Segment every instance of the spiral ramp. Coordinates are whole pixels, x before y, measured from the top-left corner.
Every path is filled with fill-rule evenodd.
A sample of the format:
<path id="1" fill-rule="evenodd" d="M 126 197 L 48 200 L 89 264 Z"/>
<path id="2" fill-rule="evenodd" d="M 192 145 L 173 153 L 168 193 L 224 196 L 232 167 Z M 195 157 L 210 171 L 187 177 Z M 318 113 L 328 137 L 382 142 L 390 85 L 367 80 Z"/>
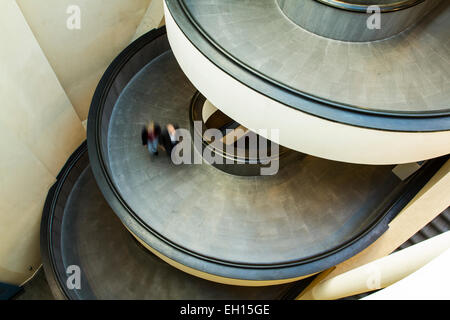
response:
<path id="1" fill-rule="evenodd" d="M 401 18 L 393 34 L 378 34 L 369 42 L 370 34 L 352 34 L 352 39 L 336 39 L 343 34 L 327 34 L 327 30 L 318 31 L 295 13 L 302 11 L 289 1 L 253 1 L 179 0 L 165 2 L 166 27 L 152 30 L 131 44 L 113 61 L 98 85 L 90 108 L 87 140 L 68 161 L 48 195 L 41 227 L 41 248 L 46 276 L 55 297 L 73 299 L 277 299 L 289 296 L 300 287 L 301 281 L 350 258 L 370 245 L 388 229 L 388 224 L 431 178 L 448 159 L 450 135 L 448 76 L 450 63 L 448 28 L 450 7 L 446 2 L 404 4 L 398 11 L 385 6 L 387 14 L 410 14 L 410 19 Z M 193 155 L 201 158 L 206 150 L 233 161 L 225 166 L 209 163 L 175 165 L 162 153 L 152 158 L 140 140 L 141 129 L 149 120 L 177 124 L 202 140 L 200 146 L 192 144 Z M 269 158 L 280 166 L 276 174 L 266 176 L 255 173 L 263 167 L 261 158 L 252 158 L 248 149 L 239 157 L 230 156 L 222 145 L 211 145 L 204 135 L 204 128 L 246 128 L 245 136 L 258 131 L 258 137 L 278 149 Z M 352 9 L 335 8 L 334 4 L 311 0 L 302 2 L 315 14 L 325 7 L 345 30 L 345 21 L 362 14 L 355 0 Z M 419 170 L 402 180 L 394 173 L 396 164 L 418 162 Z M 69 266 L 78 266 L 81 272 L 81 289 L 67 289 Z M 278 129 L 279 137 L 274 141 L 260 129 Z M 195 120 L 203 121 L 201 129 L 195 127 Z"/>

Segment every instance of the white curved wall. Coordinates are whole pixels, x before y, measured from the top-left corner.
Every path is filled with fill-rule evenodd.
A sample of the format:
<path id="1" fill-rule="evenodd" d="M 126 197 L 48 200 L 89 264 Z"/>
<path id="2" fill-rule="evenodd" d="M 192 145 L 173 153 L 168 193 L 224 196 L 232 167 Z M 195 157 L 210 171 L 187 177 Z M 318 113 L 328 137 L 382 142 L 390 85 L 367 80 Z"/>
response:
<path id="1" fill-rule="evenodd" d="M 450 248 L 415 272 L 386 288 L 378 291 L 362 299 L 363 300 L 450 300 L 450 292 L 448 289 L 450 286 L 450 278 L 448 275 L 448 271 L 450 268 Z"/>
<path id="2" fill-rule="evenodd" d="M 243 85 L 217 67 L 192 45 L 177 25 L 166 5 L 165 16 L 169 40 L 173 51 L 181 67 L 195 87 L 217 107 L 229 116 L 256 133 L 260 129 L 280 129 L 279 144 L 312 155 L 332 160 L 354 163 L 369 164 L 395 164 L 415 162 L 436 157 L 450 153 L 450 131 L 427 133 L 406 133 L 368 129 L 341 124 L 315 117 L 293 109 L 277 102 Z"/>

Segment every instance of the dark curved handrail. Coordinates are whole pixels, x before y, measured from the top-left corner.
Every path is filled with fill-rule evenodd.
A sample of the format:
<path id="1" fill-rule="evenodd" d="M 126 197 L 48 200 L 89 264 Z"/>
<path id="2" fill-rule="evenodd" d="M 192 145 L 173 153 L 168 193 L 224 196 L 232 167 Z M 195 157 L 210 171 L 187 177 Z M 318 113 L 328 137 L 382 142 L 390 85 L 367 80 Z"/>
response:
<path id="1" fill-rule="evenodd" d="M 82 281 L 82 288 L 79 290 L 69 290 L 66 285 L 67 275 L 64 271 L 67 256 L 60 245 L 61 241 L 62 231 L 70 231 L 61 227 L 66 216 L 67 202 L 70 198 L 70 193 L 78 182 L 80 177 L 85 173 L 85 169 L 89 169 L 89 163 L 87 155 L 87 145 L 85 140 L 70 157 L 58 175 L 57 180 L 49 191 L 44 206 L 40 229 L 40 245 L 42 261 L 46 279 L 49 284 L 51 292 L 56 299 L 62 300 L 97 299 L 96 291 L 90 288 L 91 282 L 88 278 Z M 283 300 L 290 300 L 300 293 L 300 283 L 293 283 L 283 295 L 275 298 Z M 144 250 L 151 261 L 157 264 L 166 264 L 161 259 L 154 255 L 130 234 L 129 235 L 131 241 L 135 242 L 138 250 Z M 78 264 L 81 260 L 73 259 L 73 255 L 69 262 Z"/>
<path id="2" fill-rule="evenodd" d="M 151 247 L 169 258 L 194 269 L 229 278 L 251 280 L 273 280 L 274 270 L 277 270 L 277 274 L 280 279 L 288 279 L 310 274 L 321 271 L 347 259 L 368 246 L 386 230 L 388 224 L 395 216 L 414 196 L 447 159 L 443 158 L 430 162 L 410 179 L 408 184 L 402 190 L 401 196 L 395 195 L 395 199 L 389 199 L 383 207 L 381 212 L 373 222 L 368 224 L 367 228 L 347 241 L 326 252 L 322 252 L 310 257 L 305 257 L 300 260 L 294 260 L 279 264 L 248 264 L 226 261 L 206 256 L 174 243 L 164 237 L 142 221 L 131 209 L 117 190 L 110 175 L 102 148 L 103 139 L 102 128 L 103 107 L 110 91 L 118 89 L 113 87 L 114 81 L 129 60 L 141 50 L 148 43 L 165 34 L 165 28 L 151 31 L 128 46 L 112 63 L 103 76 L 95 92 L 89 113 L 88 130 L 88 144 L 90 163 L 98 185 L 109 205 L 131 232 Z"/>
<path id="3" fill-rule="evenodd" d="M 208 149 L 216 154 L 220 153 L 221 157 L 232 160 L 237 163 L 259 164 L 264 163 L 268 161 L 276 160 L 290 150 L 280 145 L 280 149 L 283 148 L 283 152 L 279 152 L 278 154 L 269 156 L 266 158 L 261 158 L 258 153 L 257 158 L 244 157 L 234 154 L 227 153 L 225 149 L 221 149 L 217 148 L 206 142 L 203 138 L 203 133 L 206 129 L 203 124 L 202 132 L 195 131 L 193 125 L 194 121 L 199 121 L 202 119 L 195 118 L 194 113 L 195 108 L 202 104 L 206 99 L 198 90 L 191 100 L 190 111 L 191 133 L 193 137 L 194 134 L 202 139 L 203 149 Z"/>
<path id="4" fill-rule="evenodd" d="M 67 178 L 80 159 L 87 151 L 87 143 L 85 140 L 74 152 L 70 157 L 58 175 L 55 183 L 50 189 L 46 198 L 43 211 L 40 228 L 40 249 L 42 261 L 47 281 L 54 296 L 59 299 L 69 299 L 71 295 L 67 287 L 64 286 L 65 280 L 58 270 L 56 261 L 54 248 L 55 242 L 52 236 L 53 234 L 53 222 L 56 209 L 58 205 L 58 200 L 62 189 L 65 183 Z"/>
<path id="5" fill-rule="evenodd" d="M 203 55 L 224 72 L 246 86 L 258 92 L 287 106 L 317 117 L 332 121 L 359 127 L 381 130 L 403 132 L 433 132 L 450 130 L 450 108 L 442 111 L 404 112 L 395 112 L 387 110 L 374 110 L 363 107 L 336 102 L 304 92 L 282 83 L 260 72 L 232 55 L 211 37 L 201 26 L 189 10 L 183 0 L 165 1 L 172 16 L 180 29 L 189 40 Z"/>
<path id="6" fill-rule="evenodd" d="M 348 11 L 359 12 L 366 13 L 368 8 L 373 5 L 377 5 L 382 13 L 388 12 L 392 12 L 401 10 L 409 8 L 419 4 L 426 0 L 404 0 L 398 1 L 391 3 L 385 4 L 379 3 L 381 4 L 372 3 L 374 4 L 362 4 L 352 3 L 351 0 L 344 1 L 334 0 L 315 0 L 326 5 L 336 8 Z"/>

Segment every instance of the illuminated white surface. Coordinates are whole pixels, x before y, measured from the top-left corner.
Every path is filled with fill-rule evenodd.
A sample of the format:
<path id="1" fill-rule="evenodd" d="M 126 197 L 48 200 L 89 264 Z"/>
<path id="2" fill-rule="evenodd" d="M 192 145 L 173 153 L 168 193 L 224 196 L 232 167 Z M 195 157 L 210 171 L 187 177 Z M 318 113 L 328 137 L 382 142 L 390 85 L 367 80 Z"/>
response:
<path id="1" fill-rule="evenodd" d="M 362 300 L 446 300 L 450 299 L 450 278 L 448 275 L 448 270 L 450 270 L 450 249 L 447 249 L 446 251 L 423 267 L 409 276 L 384 289 L 366 297 Z"/>

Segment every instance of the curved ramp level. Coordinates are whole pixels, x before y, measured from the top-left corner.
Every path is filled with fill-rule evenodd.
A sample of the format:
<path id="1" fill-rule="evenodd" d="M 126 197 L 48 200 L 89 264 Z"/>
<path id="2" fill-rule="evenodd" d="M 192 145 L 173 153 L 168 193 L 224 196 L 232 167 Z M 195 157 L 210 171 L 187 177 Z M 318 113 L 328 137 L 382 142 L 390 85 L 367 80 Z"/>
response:
<path id="1" fill-rule="evenodd" d="M 212 104 L 247 128 L 255 132 L 260 128 L 276 128 L 280 130 L 280 145 L 312 155 L 332 160 L 368 164 L 393 164 L 415 162 L 449 154 L 450 124 L 449 93 L 450 53 L 448 44 L 450 25 L 450 3 L 444 1 L 415 26 L 396 36 L 382 41 L 355 43 L 338 41 L 315 35 L 292 23 L 280 10 L 275 0 L 247 1 L 190 1 L 166 1 L 165 13 L 168 35 L 172 50 L 185 74 L 194 85 Z M 227 87 L 227 94 L 223 94 L 223 87 Z"/>
<path id="2" fill-rule="evenodd" d="M 450 65 L 448 44 L 450 31 L 450 3 L 444 1 L 418 25 L 404 33 L 386 40 L 367 43 L 356 43 L 337 41 L 315 35 L 294 24 L 281 12 L 276 0 L 255 0 L 243 2 L 239 0 L 199 0 L 195 1 L 178 0 L 166 2 L 172 16 L 189 39 L 205 55 L 226 71 L 226 65 L 202 43 L 206 40 L 225 56 L 232 59 L 251 73 L 257 73 L 279 86 L 335 103 L 337 107 L 384 114 L 410 115 L 426 113 L 445 114 L 450 113 L 448 86 L 442 86 L 440 82 L 449 83 Z M 299 5 L 316 0 L 295 1 Z M 424 3 L 437 3 L 433 0 Z M 388 25 L 383 29 L 390 29 Z"/>
<path id="3" fill-rule="evenodd" d="M 292 291 L 298 293 L 297 283 L 260 288 L 223 285 L 197 278 L 172 267 L 142 247 L 127 230 L 107 204 L 97 186 L 91 170 L 85 144 L 84 143 L 68 162 L 48 196 L 44 212 L 41 233 L 41 249 L 46 276 L 55 297 L 65 299 L 223 299 L 229 300 L 238 299 L 281 299 Z M 65 283 L 72 272 L 66 273 L 68 266 L 79 266 L 81 273 L 81 289 L 69 290 Z"/>
<path id="4" fill-rule="evenodd" d="M 218 282 L 263 285 L 292 281 L 328 268 L 352 256 L 370 244 L 387 229 L 387 224 L 414 195 L 442 163 L 443 159 L 428 162 L 417 174 L 405 182 L 401 182 L 391 171 L 392 166 L 353 165 L 321 159 L 298 153 L 293 154 L 275 176 L 241 177 L 227 174 L 207 164 L 174 166 L 163 152 L 153 160 L 140 140 L 140 131 L 143 125 L 151 119 L 161 123 L 174 122 L 188 129 L 190 102 L 196 91 L 182 72 L 170 50 L 165 50 L 167 40 L 163 29 L 149 33 L 125 50 L 111 65 L 97 89 L 90 111 L 88 127 L 89 156 L 96 179 L 109 204 L 130 231 L 148 247 L 171 263 L 187 271 Z M 152 52 L 153 56 L 141 51 Z"/>

